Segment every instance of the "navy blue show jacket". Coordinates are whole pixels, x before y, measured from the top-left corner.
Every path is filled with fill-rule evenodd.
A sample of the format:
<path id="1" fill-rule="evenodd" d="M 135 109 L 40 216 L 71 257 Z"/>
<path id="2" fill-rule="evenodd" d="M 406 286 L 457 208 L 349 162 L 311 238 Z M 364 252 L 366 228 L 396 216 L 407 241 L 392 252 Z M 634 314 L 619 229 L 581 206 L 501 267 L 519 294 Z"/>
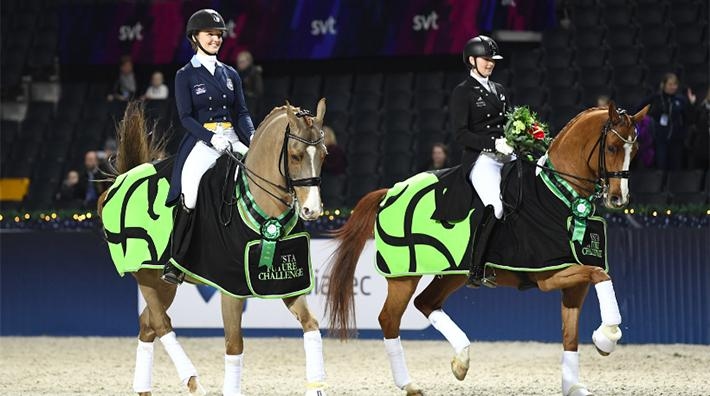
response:
<path id="1" fill-rule="evenodd" d="M 214 132 L 203 127 L 203 124 L 213 122 L 231 122 L 240 141 L 248 146 L 252 135 L 255 130 L 246 106 L 240 77 L 234 68 L 217 61 L 214 76 L 194 57 L 191 61 L 178 71 L 175 78 L 175 90 L 176 104 L 180 120 L 185 133 L 179 147 L 172 174 L 169 193 L 166 202 L 169 207 L 178 202 L 181 192 L 181 174 L 186 159 L 197 142 L 201 140 L 209 145 Z"/>

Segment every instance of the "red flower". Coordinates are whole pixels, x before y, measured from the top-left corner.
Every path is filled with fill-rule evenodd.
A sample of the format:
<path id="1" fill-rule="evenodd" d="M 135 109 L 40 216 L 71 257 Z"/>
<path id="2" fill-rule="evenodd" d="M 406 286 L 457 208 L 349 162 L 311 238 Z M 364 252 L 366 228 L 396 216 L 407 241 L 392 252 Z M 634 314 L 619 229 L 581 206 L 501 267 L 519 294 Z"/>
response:
<path id="1" fill-rule="evenodd" d="M 529 133 L 532 135 L 535 140 L 540 140 L 544 139 L 545 135 L 545 134 L 544 130 L 540 127 L 540 125 L 536 123 L 529 129 Z"/>

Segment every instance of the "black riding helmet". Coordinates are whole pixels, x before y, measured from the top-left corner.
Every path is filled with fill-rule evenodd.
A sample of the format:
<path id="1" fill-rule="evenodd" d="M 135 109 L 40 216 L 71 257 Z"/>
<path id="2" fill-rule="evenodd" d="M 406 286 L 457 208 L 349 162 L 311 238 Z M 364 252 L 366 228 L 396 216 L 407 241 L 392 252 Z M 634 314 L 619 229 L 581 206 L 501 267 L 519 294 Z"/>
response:
<path id="1" fill-rule="evenodd" d="M 226 32 L 227 29 L 223 18 L 217 11 L 210 9 L 201 9 L 193 14 L 188 20 L 186 28 L 186 35 L 189 41 L 194 43 L 202 49 L 198 42 L 192 37 L 198 33 L 198 32 L 206 30 L 219 30 Z"/>
<path id="2" fill-rule="evenodd" d="M 498 45 L 492 38 L 482 35 L 478 35 L 467 42 L 463 50 L 463 63 L 469 68 L 472 66 L 468 60 L 469 56 L 478 57 L 487 57 L 496 60 L 500 60 L 504 58 L 500 54 Z"/>

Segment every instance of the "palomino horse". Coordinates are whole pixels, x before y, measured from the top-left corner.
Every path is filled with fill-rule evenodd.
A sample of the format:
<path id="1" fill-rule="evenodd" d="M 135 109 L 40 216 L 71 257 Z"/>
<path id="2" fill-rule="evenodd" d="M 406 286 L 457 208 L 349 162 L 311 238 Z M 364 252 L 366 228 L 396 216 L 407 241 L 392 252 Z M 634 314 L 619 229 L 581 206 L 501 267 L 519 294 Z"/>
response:
<path id="1" fill-rule="evenodd" d="M 140 316 L 139 346 L 137 351 L 134 390 L 142 395 L 150 395 L 153 343 L 156 337 L 161 340 L 176 367 L 178 374 L 190 393 L 204 393 L 197 379 L 197 372 L 176 340 L 167 311 L 175 296 L 176 286 L 160 281 L 161 265 L 171 258 L 170 234 L 173 224 L 173 210 L 164 206 L 172 163 L 170 159 L 151 164 L 146 162 L 157 160 L 156 151 L 148 142 L 142 108 L 137 104 L 130 104 L 119 127 L 120 144 L 117 159 L 117 177 L 112 187 L 99 201 L 99 210 L 113 259 L 120 273 L 132 272 L 148 305 Z M 273 219 L 287 213 L 297 213 L 292 220 L 300 226 L 300 219 L 313 220 L 321 214 L 322 208 L 319 191 L 320 171 L 326 152 L 321 129 L 325 110 L 325 99 L 318 103 L 316 116 L 288 105 L 274 109 L 258 127 L 245 160 L 240 166 L 247 191 L 240 195 L 234 190 L 227 199 L 237 204 L 249 196 L 253 206 L 265 219 Z M 227 395 L 241 395 L 241 378 L 243 343 L 241 320 L 245 296 L 237 296 L 221 288 L 218 281 L 210 283 L 222 291 L 221 305 L 225 334 L 225 373 L 222 394 Z M 281 299 L 303 327 L 306 358 L 307 395 L 325 395 L 325 375 L 322 352 L 322 343 L 318 322 L 308 308 L 304 295 L 311 289 L 304 288 Z M 201 195 L 204 184 L 226 177 L 213 172 L 216 167 L 206 173 L 201 182 Z M 215 207 L 215 218 L 221 202 L 207 202 L 205 206 Z M 200 283 L 188 276 L 187 281 Z M 306 271 L 306 278 L 312 279 L 312 275 Z"/>
<path id="2" fill-rule="evenodd" d="M 587 231 L 592 227 L 593 197 L 603 196 L 606 207 L 620 208 L 628 203 L 628 168 L 637 146 L 635 124 L 646 114 L 647 108 L 633 116 L 617 111 L 613 103 L 607 108 L 595 108 L 584 111 L 568 123 L 552 143 L 547 153 L 537 164 L 526 162 L 527 170 L 518 181 L 521 190 L 505 189 L 505 201 L 512 200 L 521 191 L 525 196 L 520 209 L 494 228 L 489 247 L 485 252 L 486 270 L 494 274 L 497 285 L 521 288 L 536 287 L 543 291 L 561 290 L 563 327 L 562 394 L 575 396 L 592 394 L 578 380 L 578 324 L 579 314 L 590 284 L 595 284 L 603 323 L 593 334 L 593 342 L 603 355 L 610 353 L 621 336 L 621 319 L 613 287 L 605 263 L 592 265 L 573 256 L 568 219 L 574 220 L 574 229 L 581 232 L 577 243 L 588 242 Z M 359 201 L 347 223 L 335 233 L 339 245 L 332 260 L 327 305 L 331 327 L 343 338 L 347 338 L 353 326 L 354 303 L 352 287 L 355 268 L 366 241 L 375 233 L 378 270 L 387 277 L 387 296 L 379 317 L 395 385 L 411 395 L 420 395 L 424 392 L 410 379 L 399 337 L 401 318 L 423 273 L 438 275 L 414 300 L 414 305 L 451 344 L 455 354 L 450 366 L 455 377 L 463 381 L 469 367 L 469 339 L 442 309 L 446 299 L 466 282 L 474 236 L 475 224 L 438 222 L 430 218 L 436 203 L 433 192 L 436 178 L 433 173 L 422 173 L 396 185 L 392 189 L 370 192 Z M 560 245 L 569 261 L 559 261 Z M 539 259 L 538 268 L 526 268 L 526 264 Z M 542 246 L 553 251 L 554 259 L 544 250 L 535 251 Z M 532 206 L 537 198 L 542 205 Z M 396 211 L 397 204 L 405 209 Z"/>

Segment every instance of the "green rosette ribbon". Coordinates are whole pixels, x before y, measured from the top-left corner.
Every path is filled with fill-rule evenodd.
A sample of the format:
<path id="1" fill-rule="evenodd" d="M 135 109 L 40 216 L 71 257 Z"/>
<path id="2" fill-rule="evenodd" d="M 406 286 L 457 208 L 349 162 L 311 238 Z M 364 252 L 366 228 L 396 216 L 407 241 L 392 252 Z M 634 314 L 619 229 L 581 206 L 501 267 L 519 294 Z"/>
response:
<path id="1" fill-rule="evenodd" d="M 271 268 L 273 264 L 273 260 L 275 252 L 276 244 L 277 240 L 282 236 L 283 228 L 277 219 L 272 218 L 263 223 L 260 230 L 262 238 L 261 245 L 261 250 L 258 267 L 266 267 Z"/>

